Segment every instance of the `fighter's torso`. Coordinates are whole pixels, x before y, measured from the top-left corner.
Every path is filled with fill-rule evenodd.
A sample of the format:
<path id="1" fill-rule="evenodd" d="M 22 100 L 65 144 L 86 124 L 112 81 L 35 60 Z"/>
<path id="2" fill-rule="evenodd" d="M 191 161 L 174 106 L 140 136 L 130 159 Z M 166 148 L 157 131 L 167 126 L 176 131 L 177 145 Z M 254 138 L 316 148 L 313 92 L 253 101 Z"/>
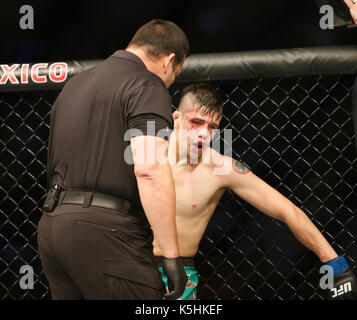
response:
<path id="1" fill-rule="evenodd" d="M 180 252 L 180 255 L 186 257 L 193 257 L 196 253 L 198 249 L 200 241 L 210 219 L 224 191 L 219 175 L 213 174 L 214 167 L 212 165 L 200 164 L 193 168 L 192 167 L 173 164 L 171 167 L 175 182 L 176 196 L 176 216 L 177 228 Z M 154 240 L 154 255 L 162 255 L 161 251 Z"/>

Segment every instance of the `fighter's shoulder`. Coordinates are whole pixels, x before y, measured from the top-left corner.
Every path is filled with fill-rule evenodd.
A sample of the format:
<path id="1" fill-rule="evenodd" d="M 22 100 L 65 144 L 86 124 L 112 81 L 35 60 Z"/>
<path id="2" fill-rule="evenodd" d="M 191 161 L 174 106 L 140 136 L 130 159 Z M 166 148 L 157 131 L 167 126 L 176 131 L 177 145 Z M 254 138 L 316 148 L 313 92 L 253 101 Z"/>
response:
<path id="1" fill-rule="evenodd" d="M 237 173 L 243 174 L 247 173 L 251 171 L 249 167 L 241 160 L 236 160 L 238 159 L 231 158 L 232 166 L 233 170 Z"/>
<path id="2" fill-rule="evenodd" d="M 231 172 L 246 173 L 250 171 L 250 168 L 241 160 L 230 156 L 224 155 L 220 153 L 213 149 L 211 149 L 211 154 L 213 162 L 216 168 L 222 168 L 224 167 L 226 172 Z"/>
<path id="3" fill-rule="evenodd" d="M 226 162 L 227 162 L 226 156 L 216 151 L 215 149 L 211 148 L 210 149 L 210 155 L 213 163 L 215 167 L 219 167 L 225 163 Z"/>

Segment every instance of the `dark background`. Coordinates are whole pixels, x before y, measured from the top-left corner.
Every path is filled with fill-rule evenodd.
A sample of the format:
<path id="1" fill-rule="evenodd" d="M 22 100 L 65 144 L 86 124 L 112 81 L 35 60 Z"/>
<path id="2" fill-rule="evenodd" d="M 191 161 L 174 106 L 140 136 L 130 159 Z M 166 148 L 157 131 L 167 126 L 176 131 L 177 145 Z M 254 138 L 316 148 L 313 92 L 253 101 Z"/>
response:
<path id="1" fill-rule="evenodd" d="M 357 28 L 349 29 L 341 27 L 330 30 L 322 30 L 319 26 L 320 15 L 318 5 L 312 0 L 271 0 L 197 1 L 178 0 L 140 1 L 77 0 L 69 1 L 30 1 L 2 0 L 0 4 L 0 30 L 1 34 L 0 55 L 0 63 L 47 61 L 77 59 L 103 59 L 113 52 L 126 46 L 135 32 L 141 25 L 154 18 L 161 18 L 174 21 L 183 29 L 189 38 L 192 53 L 235 51 L 271 49 L 316 46 L 356 44 L 357 40 Z M 23 16 L 19 12 L 20 7 L 25 4 L 33 5 L 35 30 L 20 30 L 19 19 Z"/>

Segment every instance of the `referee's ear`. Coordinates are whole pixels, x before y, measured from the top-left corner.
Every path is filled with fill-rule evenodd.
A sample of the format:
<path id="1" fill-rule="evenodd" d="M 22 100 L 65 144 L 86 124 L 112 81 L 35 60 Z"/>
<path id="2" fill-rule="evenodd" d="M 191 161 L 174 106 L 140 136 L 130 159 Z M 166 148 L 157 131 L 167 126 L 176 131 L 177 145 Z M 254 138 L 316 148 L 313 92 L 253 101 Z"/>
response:
<path id="1" fill-rule="evenodd" d="M 172 53 L 163 57 L 163 64 L 164 72 L 165 74 L 170 71 L 170 69 L 171 67 L 173 71 L 173 66 L 175 59 L 176 56 L 175 53 Z"/>

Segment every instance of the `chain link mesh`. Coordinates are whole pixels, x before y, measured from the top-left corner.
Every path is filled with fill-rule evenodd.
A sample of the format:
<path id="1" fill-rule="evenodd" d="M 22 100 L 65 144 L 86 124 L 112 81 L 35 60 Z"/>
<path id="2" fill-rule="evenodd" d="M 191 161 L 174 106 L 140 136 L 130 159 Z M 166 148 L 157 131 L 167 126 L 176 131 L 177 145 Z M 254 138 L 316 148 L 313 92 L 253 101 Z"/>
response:
<path id="1" fill-rule="evenodd" d="M 304 77 L 243 80 L 211 83 L 219 88 L 225 98 L 224 111 L 221 128 L 233 129 L 232 155 L 247 164 L 253 172 L 301 208 L 316 225 L 339 254 L 344 254 L 352 266 L 356 264 L 357 254 L 356 234 L 357 230 L 357 210 L 356 191 L 357 181 L 356 154 L 351 114 L 351 92 L 354 76 L 326 76 Z M 230 191 L 226 192 L 206 230 L 195 260 L 199 275 L 198 296 L 202 299 L 317 299 L 324 298 L 318 290 L 320 262 L 316 256 L 297 241 L 286 225 L 265 215 Z M 0 93 L 0 100 L 0 173 L 0 299 L 50 299 L 47 281 L 43 274 L 37 250 L 37 225 L 42 213 L 41 208 L 47 187 L 46 167 L 50 109 L 59 91 L 33 91 L 18 93 Z M 20 266 L 31 265 L 35 273 L 34 290 L 22 290 L 19 285 Z M 179 94 L 185 84 L 178 84 L 171 89 L 174 105 L 178 104 Z"/>

